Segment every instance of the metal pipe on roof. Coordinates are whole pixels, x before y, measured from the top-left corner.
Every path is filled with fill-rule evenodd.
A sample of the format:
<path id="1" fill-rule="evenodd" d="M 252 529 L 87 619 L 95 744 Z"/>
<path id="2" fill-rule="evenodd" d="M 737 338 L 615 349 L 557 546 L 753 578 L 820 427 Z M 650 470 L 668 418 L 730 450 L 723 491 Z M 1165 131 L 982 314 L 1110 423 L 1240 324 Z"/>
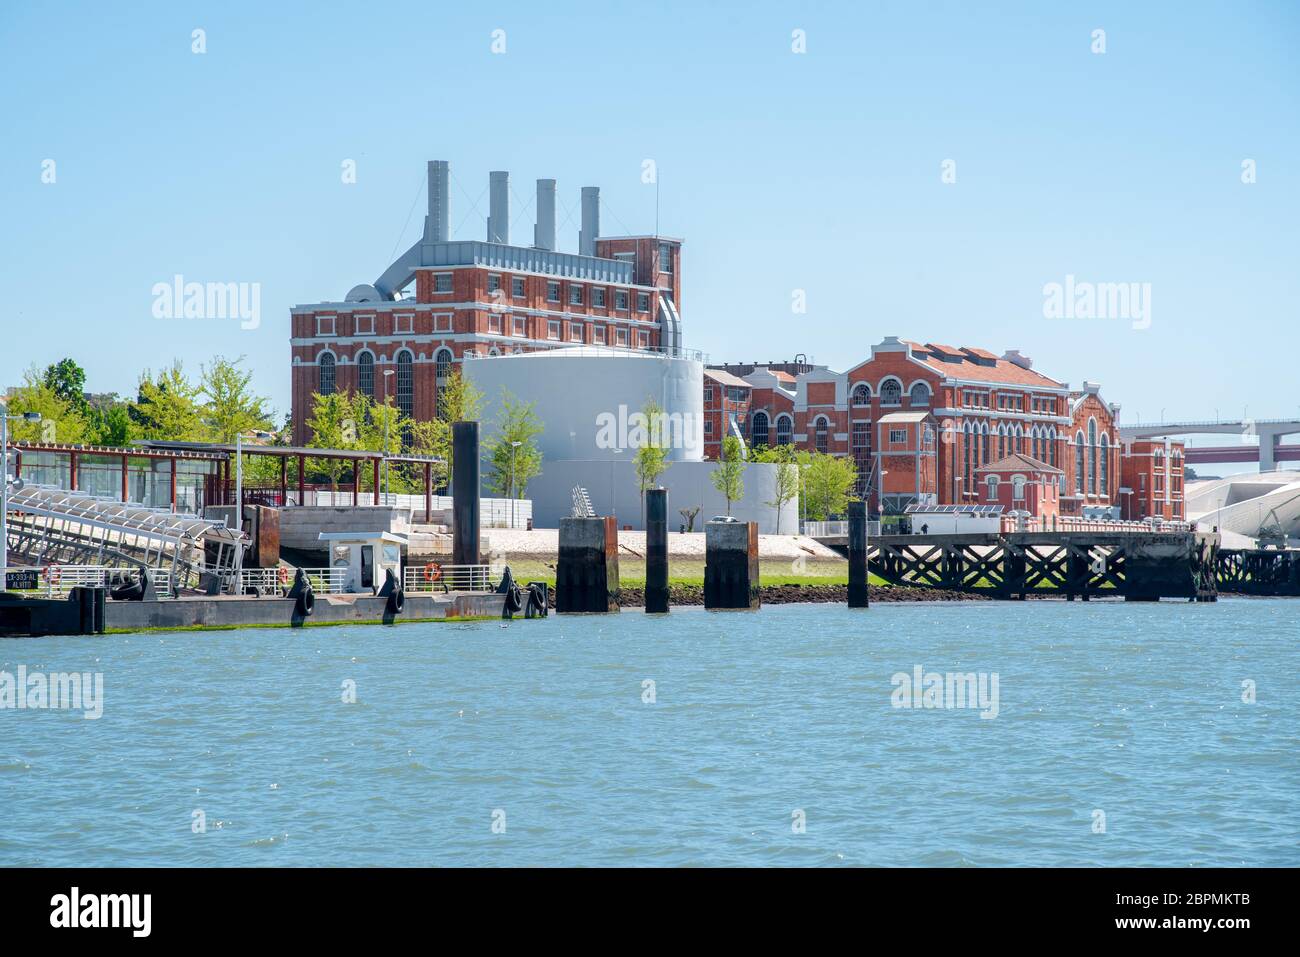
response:
<path id="1" fill-rule="evenodd" d="M 450 202 L 449 177 L 449 163 L 444 160 L 434 160 L 427 163 L 428 189 L 428 211 L 425 223 L 424 242 L 445 242 L 449 240 Z"/>
<path id="2" fill-rule="evenodd" d="M 536 184 L 536 223 L 534 233 L 534 247 L 541 249 L 554 251 L 556 247 L 556 179 L 537 179 Z"/>
<path id="3" fill-rule="evenodd" d="M 581 226 L 579 234 L 579 251 L 580 255 L 595 256 L 595 242 L 600 232 L 600 188 L 595 186 L 588 186 L 581 189 Z"/>
<path id="4" fill-rule="evenodd" d="M 487 241 L 491 243 L 509 244 L 509 173 L 505 171 L 494 171 L 489 174 L 490 205 L 487 226 Z"/>

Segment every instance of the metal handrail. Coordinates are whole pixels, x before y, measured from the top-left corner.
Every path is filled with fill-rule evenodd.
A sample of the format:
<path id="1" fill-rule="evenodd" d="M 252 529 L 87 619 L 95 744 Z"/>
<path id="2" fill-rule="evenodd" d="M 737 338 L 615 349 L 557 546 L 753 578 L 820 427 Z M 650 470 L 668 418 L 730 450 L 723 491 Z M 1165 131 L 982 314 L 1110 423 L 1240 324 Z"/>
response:
<path id="1" fill-rule="evenodd" d="M 429 563 L 423 566 L 409 566 L 405 568 L 403 578 L 403 589 L 411 593 L 452 591 L 467 592 L 494 592 L 504 572 L 504 566 L 499 564 L 480 564 L 464 565 Z"/>

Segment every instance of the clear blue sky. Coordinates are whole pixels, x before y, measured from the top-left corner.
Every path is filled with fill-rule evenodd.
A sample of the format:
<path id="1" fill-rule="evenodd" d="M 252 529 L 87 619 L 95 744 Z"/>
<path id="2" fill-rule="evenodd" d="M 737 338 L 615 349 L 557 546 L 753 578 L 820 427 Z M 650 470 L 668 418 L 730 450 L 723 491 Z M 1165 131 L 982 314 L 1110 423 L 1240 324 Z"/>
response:
<path id="1" fill-rule="evenodd" d="M 685 342 L 720 360 L 782 359 L 800 351 L 839 370 L 858 362 L 883 335 L 1025 352 L 1044 371 L 1074 384 L 1093 378 L 1129 421 L 1167 416 L 1296 415 L 1300 331 L 1300 3 L 633 3 L 338 4 L 302 3 L 14 4 L 0 6 L 0 264 L 0 385 L 17 384 L 24 369 L 71 355 L 86 367 L 92 390 L 132 392 L 140 370 L 180 359 L 194 372 L 214 354 L 249 357 L 260 389 L 284 412 L 288 402 L 288 310 L 292 304 L 342 298 L 353 284 L 372 281 L 421 229 L 425 159 L 450 159 L 454 177 L 453 236 L 483 238 L 488 170 L 510 169 L 517 195 L 529 201 L 535 177 L 558 178 L 562 224 L 584 184 L 602 186 L 605 233 L 654 230 L 655 190 L 641 183 L 641 161 L 654 158 L 661 174 L 660 231 L 685 238 Z M 189 280 L 261 283 L 261 328 L 243 332 L 233 321 L 153 319 L 151 286 L 179 272 Z M 1097 282 L 1151 282 L 1151 328 L 1141 332 L 1122 320 L 1045 320 L 1042 287 L 1070 275 Z M 532 210 L 514 205 L 514 239 L 531 240 Z M 791 290 L 807 290 L 808 314 L 791 315 Z M 561 227 L 561 249 L 576 249 L 576 219 Z M 207 54 L 190 52 L 195 27 L 207 30 Z M 1241 162 L 1256 160 L 1258 183 L 1241 184 Z M 957 184 L 940 183 L 943 160 L 957 161 Z M 807 31 L 807 54 L 791 53 L 793 29 Z M 343 160 L 357 160 L 357 184 L 341 183 Z M 41 183 L 42 160 L 57 161 L 57 183 Z M 506 30 L 506 54 L 493 55 L 491 31 Z M 1095 28 L 1106 30 L 1106 54 L 1090 52 Z"/>

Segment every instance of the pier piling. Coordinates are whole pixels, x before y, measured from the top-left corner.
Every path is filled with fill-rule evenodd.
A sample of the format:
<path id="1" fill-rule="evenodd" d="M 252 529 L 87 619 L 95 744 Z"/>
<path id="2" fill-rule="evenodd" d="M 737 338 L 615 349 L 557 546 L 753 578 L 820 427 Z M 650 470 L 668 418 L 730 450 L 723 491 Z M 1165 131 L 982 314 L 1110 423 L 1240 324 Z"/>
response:
<path id="1" fill-rule="evenodd" d="M 849 502 L 848 509 L 848 608 L 869 608 L 867 523 L 866 502 Z"/>
<path id="2" fill-rule="evenodd" d="M 669 607 L 667 534 L 668 530 L 668 489 L 658 488 L 646 491 L 647 536 L 646 553 L 645 613 L 668 613 Z"/>
<path id="3" fill-rule="evenodd" d="M 760 605 L 758 545 L 757 524 L 753 522 L 710 521 L 705 523 L 706 558 L 704 588 L 705 609 L 757 609 Z"/>
<path id="4" fill-rule="evenodd" d="M 478 421 L 461 421 L 452 424 L 453 466 L 453 565 L 479 565 L 480 524 L 479 503 L 480 486 L 479 463 L 479 434 Z"/>
<path id="5" fill-rule="evenodd" d="M 597 518 L 560 518 L 559 551 L 556 578 L 556 613 L 606 613 L 619 611 L 619 576 L 617 526 L 614 517 Z"/>

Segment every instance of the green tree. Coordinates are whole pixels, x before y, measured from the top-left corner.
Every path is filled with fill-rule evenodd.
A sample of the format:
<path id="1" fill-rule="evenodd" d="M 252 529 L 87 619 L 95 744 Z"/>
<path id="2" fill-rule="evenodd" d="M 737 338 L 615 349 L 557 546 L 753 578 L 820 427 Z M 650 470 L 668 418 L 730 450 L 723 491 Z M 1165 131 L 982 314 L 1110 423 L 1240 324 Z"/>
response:
<path id="1" fill-rule="evenodd" d="M 669 466 L 668 455 L 669 451 L 666 430 L 666 418 L 662 410 L 653 398 L 649 398 L 640 413 L 644 420 L 644 425 L 633 429 L 636 448 L 634 462 L 644 518 L 645 492 L 656 486 L 658 479 Z M 636 435 L 637 431 L 644 433 L 643 440 Z"/>
<path id="2" fill-rule="evenodd" d="M 357 431 L 356 412 L 349 394 L 336 392 L 329 395 L 312 394 L 312 413 L 305 422 L 313 434 L 307 446 L 320 449 L 351 450 L 357 448 Z M 339 481 L 344 474 L 350 471 L 349 461 L 331 458 L 317 460 L 319 469 L 325 473 L 333 490 L 337 492 Z"/>
<path id="3" fill-rule="evenodd" d="M 844 513 L 857 480 L 856 466 L 851 458 L 836 456 L 824 453 L 812 453 L 808 459 L 804 480 L 807 518 L 814 521 L 825 521 L 830 515 Z"/>
<path id="4" fill-rule="evenodd" d="M 91 444 L 118 447 L 129 445 L 133 434 L 133 426 L 129 412 L 129 405 L 115 399 L 107 403 L 90 406 L 87 417 L 87 439 Z"/>
<path id="5" fill-rule="evenodd" d="M 13 391 L 8 399 L 8 412 L 13 415 L 37 412 L 41 417 L 41 421 L 33 422 L 19 421 L 10 423 L 10 437 L 16 441 L 37 443 L 44 442 L 71 444 L 86 442 L 87 423 L 79 408 L 63 397 L 33 369 L 24 374 L 24 384 Z"/>
<path id="6" fill-rule="evenodd" d="M 136 401 L 129 410 L 136 432 L 141 438 L 165 441 L 202 441 L 208 438 L 199 403 L 202 389 L 187 378 L 178 360 L 172 366 L 155 377 L 147 370 L 142 374 Z"/>
<path id="7" fill-rule="evenodd" d="M 200 413 L 203 424 L 212 440 L 223 443 L 233 443 L 237 435 L 253 430 L 266 431 L 273 429 L 272 413 L 268 406 L 269 400 L 254 394 L 251 385 L 253 373 L 240 368 L 244 357 L 232 361 L 217 355 L 210 366 L 203 367 L 198 394 L 204 401 Z"/>
<path id="8" fill-rule="evenodd" d="M 501 407 L 497 417 L 495 431 L 485 444 L 490 464 L 490 470 L 486 483 L 489 489 L 501 495 L 513 494 L 523 499 L 529 481 L 542 473 L 542 455 L 537 446 L 537 439 L 545 429 L 535 410 L 535 403 L 518 401 L 505 387 L 501 392 Z"/>
<path id="9" fill-rule="evenodd" d="M 763 503 L 775 509 L 777 534 L 781 533 L 781 513 L 786 504 L 798 496 L 800 484 L 800 466 L 797 454 L 791 445 L 777 445 L 756 450 L 754 460 L 760 462 L 774 464 L 776 468 L 773 499 Z"/>
<path id="10" fill-rule="evenodd" d="M 65 358 L 47 367 L 43 374 L 43 382 L 71 407 L 84 414 L 87 408 L 85 393 L 86 374 L 83 368 L 72 358 Z"/>
<path id="11" fill-rule="evenodd" d="M 746 465 L 740 440 L 734 435 L 727 435 L 722 442 L 721 457 L 717 466 L 710 476 L 714 488 L 725 498 L 727 505 L 727 515 L 731 514 L 732 503 L 744 497 L 744 486 L 743 477 Z"/>
<path id="12" fill-rule="evenodd" d="M 460 421 L 479 421 L 484 403 L 484 393 L 454 368 L 444 387 L 439 391 L 437 405 L 437 418 L 446 425 L 445 429 L 426 430 L 426 438 L 438 440 L 441 444 L 438 450 L 420 454 L 435 455 L 445 460 L 448 477 L 453 471 L 453 451 L 451 439 L 451 424 Z M 408 427 L 409 443 L 414 441 L 414 432 Z"/>

